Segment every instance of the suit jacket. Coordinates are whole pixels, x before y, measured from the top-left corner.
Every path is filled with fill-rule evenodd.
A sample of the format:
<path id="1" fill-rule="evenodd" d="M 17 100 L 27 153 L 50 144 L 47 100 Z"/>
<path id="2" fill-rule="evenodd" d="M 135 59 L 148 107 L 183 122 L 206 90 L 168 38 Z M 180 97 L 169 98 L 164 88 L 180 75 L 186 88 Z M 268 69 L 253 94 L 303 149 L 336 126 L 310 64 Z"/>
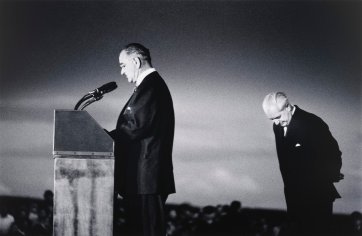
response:
<path id="1" fill-rule="evenodd" d="M 293 115 L 285 137 L 283 127 L 273 124 L 276 141 L 276 145 L 280 168 L 284 184 L 287 203 L 293 201 L 311 201 L 316 199 L 330 201 L 341 197 L 332 183 L 338 181 L 342 164 L 341 155 L 337 141 L 333 137 L 329 130 L 328 126 L 322 119 L 315 115 L 304 111 L 297 106 Z"/>
<path id="2" fill-rule="evenodd" d="M 157 72 L 153 72 L 146 77 L 133 94 L 120 113 L 115 130 L 111 131 L 110 134 L 115 141 L 115 187 L 118 192 L 122 194 L 167 194 L 175 192 L 175 188 L 172 159 L 175 119 L 172 99 L 167 85 Z"/>

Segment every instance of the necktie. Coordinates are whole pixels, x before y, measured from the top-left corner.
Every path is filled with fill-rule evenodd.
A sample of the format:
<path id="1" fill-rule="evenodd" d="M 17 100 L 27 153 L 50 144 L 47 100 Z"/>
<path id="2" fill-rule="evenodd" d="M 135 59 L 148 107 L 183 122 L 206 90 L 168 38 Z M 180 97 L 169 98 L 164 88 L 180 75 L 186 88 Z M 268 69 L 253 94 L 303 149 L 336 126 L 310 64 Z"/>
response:
<path id="1" fill-rule="evenodd" d="M 285 127 L 287 126 L 283 127 L 284 131 L 284 137 L 286 137 L 287 131 L 287 127 Z"/>

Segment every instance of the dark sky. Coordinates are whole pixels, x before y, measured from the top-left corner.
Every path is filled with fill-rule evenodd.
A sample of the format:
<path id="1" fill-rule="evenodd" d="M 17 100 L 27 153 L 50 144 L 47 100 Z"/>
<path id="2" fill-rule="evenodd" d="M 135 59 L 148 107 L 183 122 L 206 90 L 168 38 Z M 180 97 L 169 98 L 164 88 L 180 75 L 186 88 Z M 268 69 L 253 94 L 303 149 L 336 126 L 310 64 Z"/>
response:
<path id="1" fill-rule="evenodd" d="M 104 128 L 113 129 L 118 115 L 132 91 L 132 85 L 119 75 L 118 56 L 120 48 L 129 42 L 141 42 L 150 49 L 154 66 L 165 79 L 172 93 L 176 116 L 174 159 L 177 193 L 169 198 L 171 202 L 188 202 L 196 204 L 228 203 L 237 198 L 247 207 L 285 208 L 281 178 L 276 156 L 272 125 L 264 116 L 261 105 L 264 96 L 271 91 L 282 90 L 288 94 L 292 103 L 318 115 L 327 122 L 343 153 L 343 172 L 347 178 L 336 186 L 343 198 L 336 202 L 336 211 L 349 213 L 354 210 L 361 210 L 362 201 L 361 128 L 361 2 L 354 1 L 226 1 L 90 2 L 78 1 L 22 2 L 0 1 L 0 126 L 1 130 L 0 155 L 0 194 L 39 196 L 53 184 L 53 170 L 52 147 L 54 109 L 72 109 L 83 94 L 110 81 L 116 81 L 119 88 L 86 109 Z"/>

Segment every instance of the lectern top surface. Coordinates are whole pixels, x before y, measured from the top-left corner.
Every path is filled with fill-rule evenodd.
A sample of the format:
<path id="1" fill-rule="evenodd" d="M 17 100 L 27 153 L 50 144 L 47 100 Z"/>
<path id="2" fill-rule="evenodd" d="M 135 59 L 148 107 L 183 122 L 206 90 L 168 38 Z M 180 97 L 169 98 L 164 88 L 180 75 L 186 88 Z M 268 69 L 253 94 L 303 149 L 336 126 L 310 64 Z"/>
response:
<path id="1" fill-rule="evenodd" d="M 113 140 L 95 120 L 85 111 L 63 110 L 55 110 L 54 131 L 54 145 L 53 152 L 78 152 L 85 153 L 89 152 L 106 153 L 113 153 Z"/>

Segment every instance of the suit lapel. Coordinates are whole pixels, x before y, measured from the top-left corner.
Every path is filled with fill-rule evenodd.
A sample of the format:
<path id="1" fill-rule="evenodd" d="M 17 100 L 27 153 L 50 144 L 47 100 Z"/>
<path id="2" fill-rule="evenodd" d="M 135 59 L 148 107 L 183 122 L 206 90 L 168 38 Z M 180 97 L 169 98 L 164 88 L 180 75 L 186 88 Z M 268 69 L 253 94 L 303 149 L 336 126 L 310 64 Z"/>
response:
<path id="1" fill-rule="evenodd" d="M 274 127 L 276 135 L 278 139 L 279 139 L 283 138 L 284 134 L 283 136 L 283 128 L 281 126 L 277 125 L 274 124 L 275 128 Z"/>
<path id="2" fill-rule="evenodd" d="M 135 91 L 130 97 L 124 106 L 120 114 L 122 114 L 120 115 L 124 114 L 125 111 L 132 98 L 135 96 Z"/>
<path id="3" fill-rule="evenodd" d="M 120 113 L 117 121 L 117 125 L 116 127 L 118 128 L 121 122 L 123 116 L 127 108 L 136 95 L 136 92 L 133 92 L 133 93 L 128 100 L 122 109 Z"/>
<path id="4" fill-rule="evenodd" d="M 118 121 L 125 112 L 127 108 L 132 102 L 138 94 L 142 93 L 142 91 L 148 87 L 152 82 L 152 79 L 156 77 L 156 75 L 158 75 L 157 71 L 155 71 L 145 77 L 145 78 L 142 82 L 133 93 L 122 109 Z"/>

